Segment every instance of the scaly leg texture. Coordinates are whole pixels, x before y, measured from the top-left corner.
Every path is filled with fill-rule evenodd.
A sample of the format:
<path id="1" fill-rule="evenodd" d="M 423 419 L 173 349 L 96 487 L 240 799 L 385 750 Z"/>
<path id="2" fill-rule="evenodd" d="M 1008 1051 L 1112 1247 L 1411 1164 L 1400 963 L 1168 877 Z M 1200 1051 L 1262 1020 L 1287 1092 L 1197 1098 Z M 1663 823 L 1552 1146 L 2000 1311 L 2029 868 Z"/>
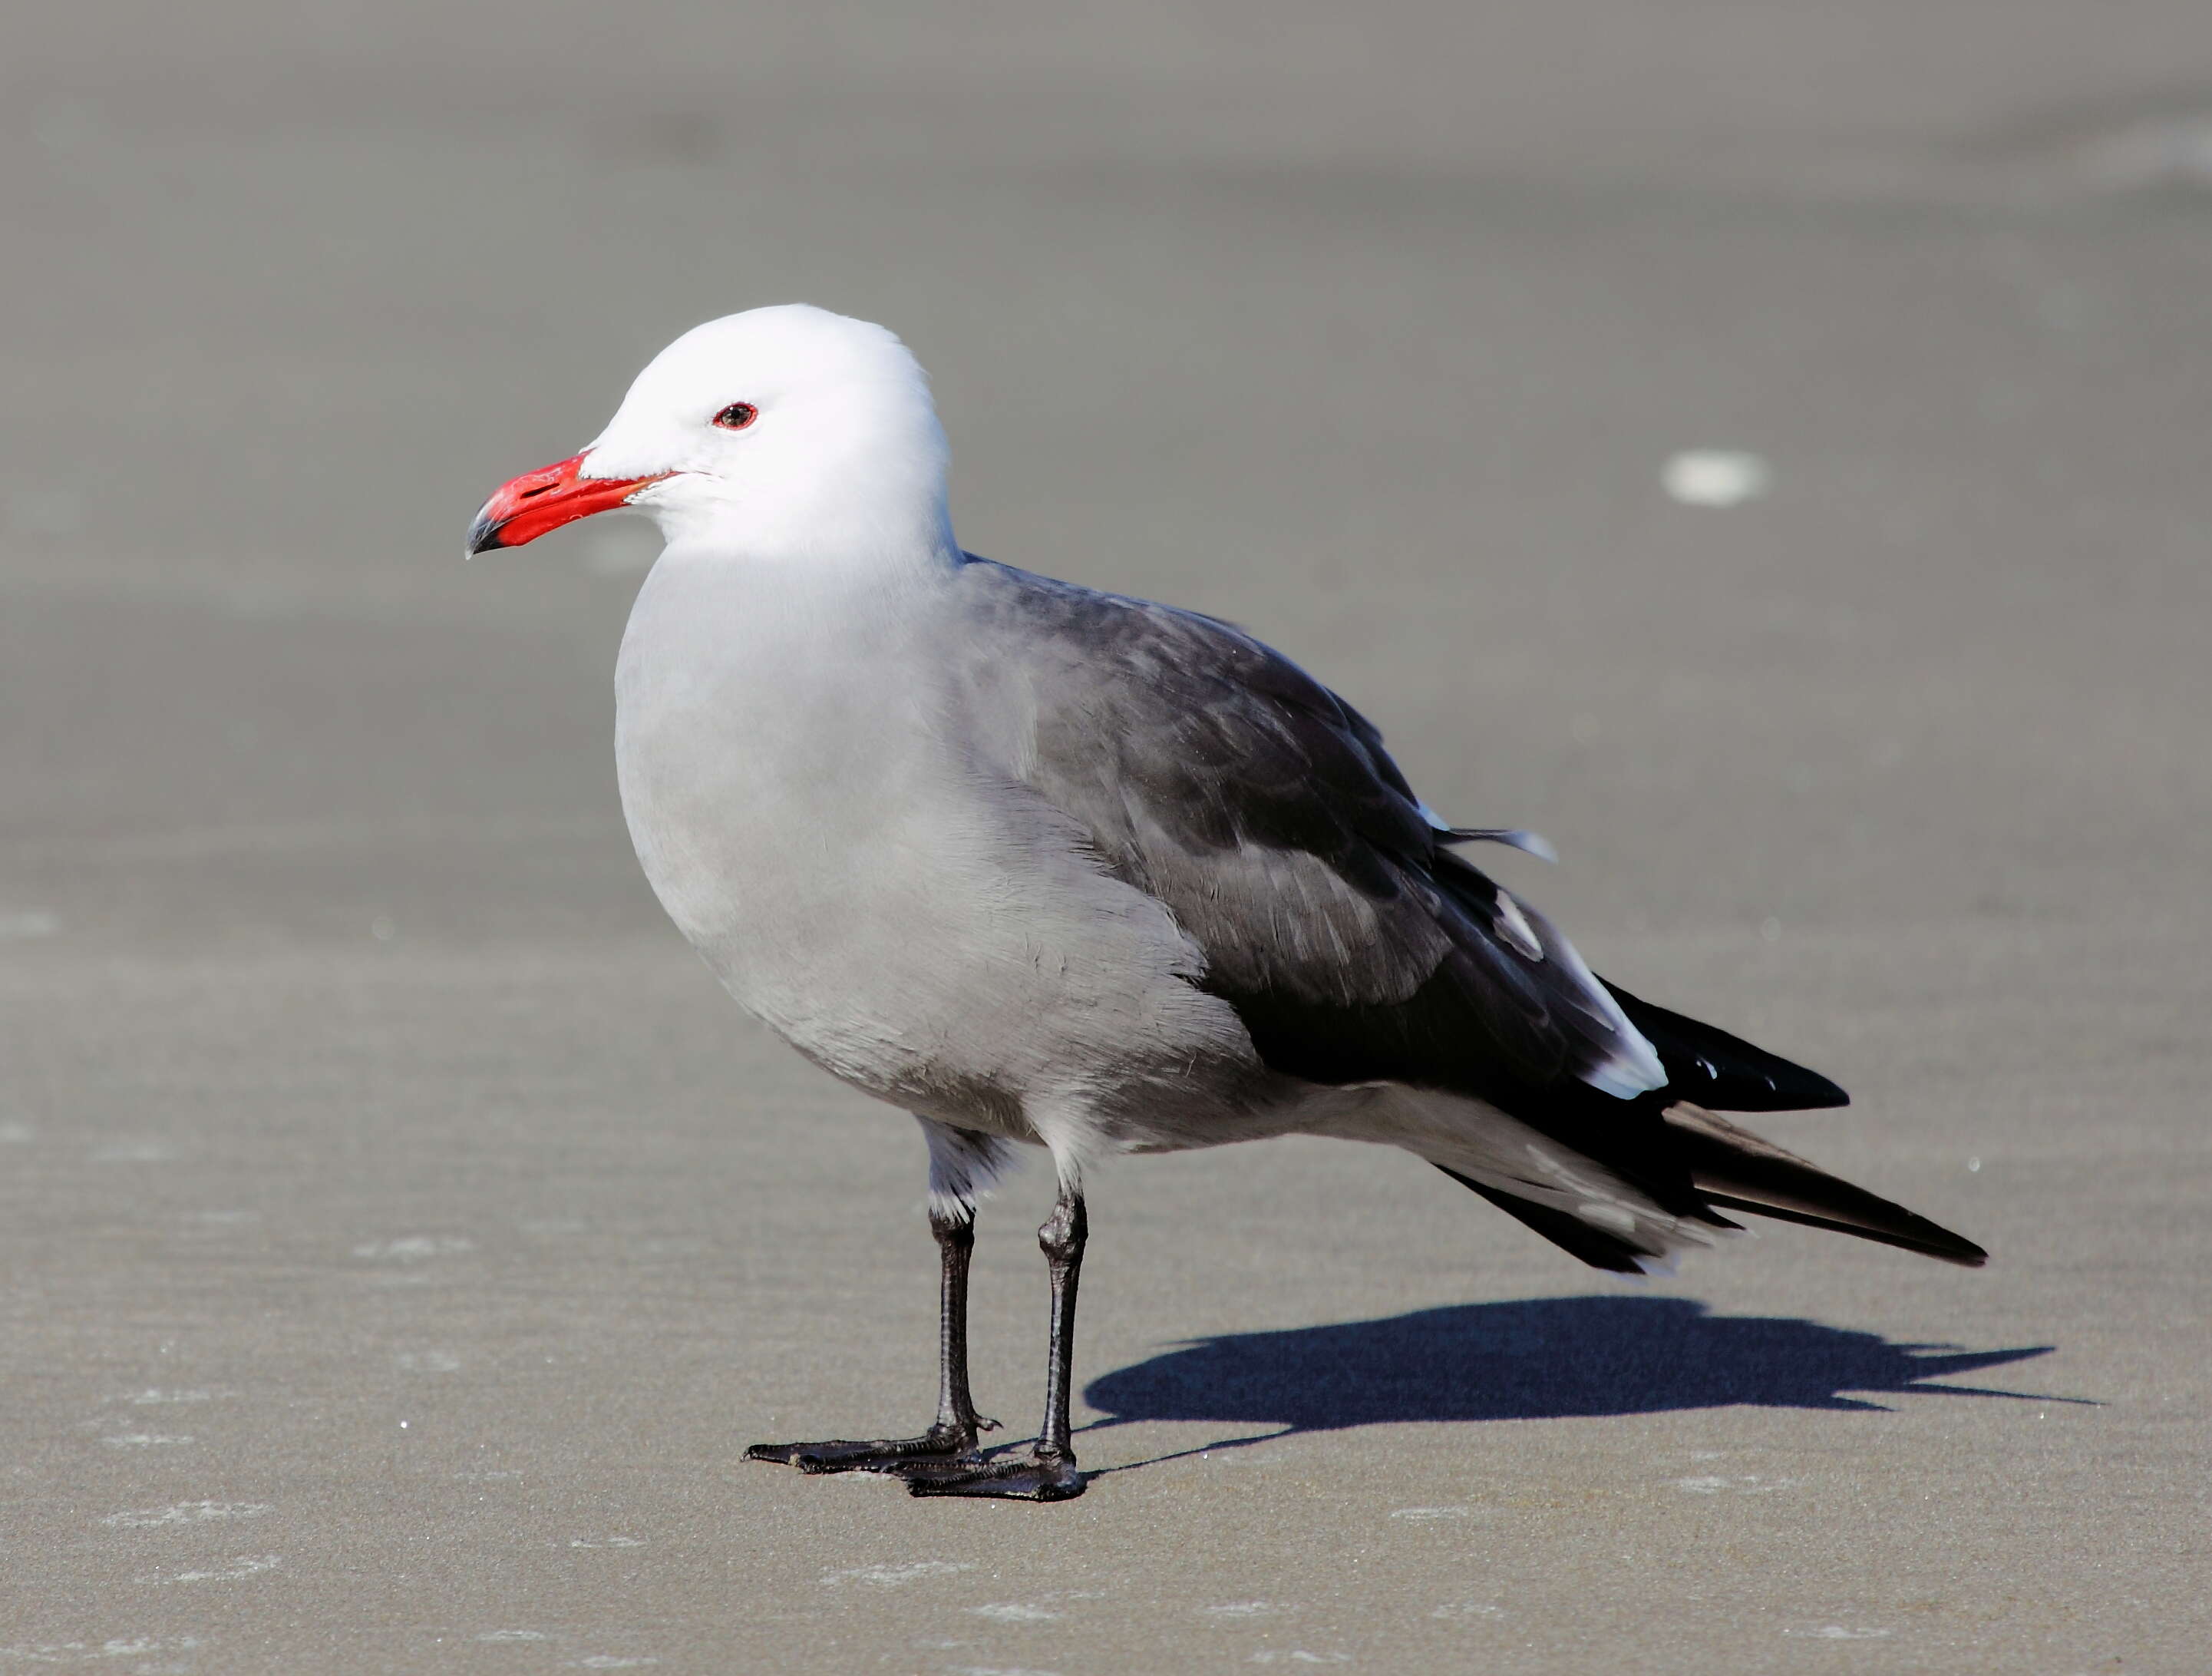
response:
<path id="1" fill-rule="evenodd" d="M 930 1223 L 942 1256 L 940 1321 L 940 1390 L 936 1419 L 925 1433 L 913 1438 L 865 1441 L 841 1440 L 751 1446 L 745 1459 L 792 1465 L 810 1474 L 859 1471 L 889 1472 L 922 1463 L 949 1466 L 974 1461 L 980 1434 L 998 1423 L 978 1417 L 970 1394 L 968 1362 L 967 1317 L 969 1277 L 974 1240 L 973 1204 L 933 1205 Z"/>
<path id="2" fill-rule="evenodd" d="M 1039 1241 L 1049 1267 L 1052 1291 L 1048 1372 L 1044 1418 L 1036 1443 L 1026 1454 L 949 1462 L 912 1459 L 896 1463 L 888 1469 L 906 1479 L 914 1495 L 984 1496 L 1048 1502 L 1070 1499 L 1083 1493 L 1085 1480 L 1075 1464 L 1069 1416 L 1075 1307 L 1081 1258 L 1087 1235 L 1087 1216 L 1080 1190 L 1063 1181 L 1055 1210 L 1039 1231 Z"/>

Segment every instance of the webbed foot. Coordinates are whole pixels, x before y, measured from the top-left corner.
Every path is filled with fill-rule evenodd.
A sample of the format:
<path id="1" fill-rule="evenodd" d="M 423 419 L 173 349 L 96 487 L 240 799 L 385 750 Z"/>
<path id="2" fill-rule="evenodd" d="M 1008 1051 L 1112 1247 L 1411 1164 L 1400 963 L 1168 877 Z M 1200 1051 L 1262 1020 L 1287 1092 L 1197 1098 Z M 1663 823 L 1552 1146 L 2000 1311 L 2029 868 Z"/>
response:
<path id="1" fill-rule="evenodd" d="M 745 1451 L 745 1460 L 792 1465 L 803 1472 L 816 1474 L 850 1472 L 897 1472 L 905 1467 L 926 1466 L 956 1469 L 978 1461 L 975 1431 L 934 1425 L 927 1433 L 914 1438 L 871 1441 L 834 1440 L 810 1442 L 754 1444 Z"/>
<path id="2" fill-rule="evenodd" d="M 1072 1499 L 1082 1494 L 1087 1482 L 1072 1456 L 1035 1451 L 993 1458 L 940 1463 L 917 1460 L 886 1469 L 904 1479 L 915 1496 L 957 1496 L 1053 1502 Z"/>

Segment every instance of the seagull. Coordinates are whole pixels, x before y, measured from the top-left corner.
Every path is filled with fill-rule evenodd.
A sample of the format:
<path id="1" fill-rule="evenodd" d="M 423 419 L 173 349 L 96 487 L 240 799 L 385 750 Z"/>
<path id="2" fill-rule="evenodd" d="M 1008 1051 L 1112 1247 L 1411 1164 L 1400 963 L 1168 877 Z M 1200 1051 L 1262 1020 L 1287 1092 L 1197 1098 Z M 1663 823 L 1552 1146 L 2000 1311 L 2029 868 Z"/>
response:
<path id="1" fill-rule="evenodd" d="M 1843 1106 L 1830 1080 L 1597 978 L 1554 923 L 1467 859 L 1482 842 L 1548 853 L 1531 832 L 1454 826 L 1419 799 L 1366 718 L 1283 655 L 1226 621 L 1043 576 L 963 552 L 947 513 L 948 448 L 922 368 L 890 330 L 803 304 L 756 308 L 698 326 L 650 362 L 596 442 L 497 491 L 470 530 L 469 553 L 520 546 L 583 516 L 626 508 L 654 519 L 665 545 L 637 595 L 617 660 L 616 764 L 628 831 L 658 900 L 735 1000 L 826 1073 L 916 1118 L 928 1148 L 929 1222 L 942 1261 L 937 1417 L 916 1437 L 754 1445 L 747 1456 L 816 1472 L 885 1472 L 921 1494 L 1062 1501 L 1083 1492 L 1068 1416 L 1087 1172 L 1101 1159 L 1307 1134 L 1395 1146 L 1415 1155 L 1589 1265 L 1630 1275 L 1657 1271 L 1758 1214 L 1975 1266 L 1984 1249 L 1747 1131 L 1721 1114 Z M 1051 1291 L 1045 1414 L 1032 1446 L 986 1452 L 967 1369 L 968 1277 L 978 1197 L 1025 1145 L 1050 1154 L 1058 1197 L 1039 1234 Z"/>

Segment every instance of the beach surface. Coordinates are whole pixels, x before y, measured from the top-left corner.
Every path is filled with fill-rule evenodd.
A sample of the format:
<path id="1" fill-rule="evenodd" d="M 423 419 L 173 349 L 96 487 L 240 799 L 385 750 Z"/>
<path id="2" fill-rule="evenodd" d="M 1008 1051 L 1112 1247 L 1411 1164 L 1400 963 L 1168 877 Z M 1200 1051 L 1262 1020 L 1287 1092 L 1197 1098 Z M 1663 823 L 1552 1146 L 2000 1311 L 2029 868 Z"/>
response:
<path id="1" fill-rule="evenodd" d="M 2211 1642 L 2212 1088 L 2212 12 L 2201 4 L 1565 3 L 1474 9 L 1128 5 L 1051 21 L 1016 10 L 497 4 L 38 8 L 11 21 L 0 90 L 6 321 L 0 456 L 0 1670 L 149 1673 L 914 1672 L 924 1676 L 1180 1676 L 1202 1671 L 2200 1672 Z M 609 518 L 464 565 L 463 532 L 493 487 L 589 441 L 647 357 L 702 318 L 792 299 L 885 321 L 929 366 L 955 449 L 954 517 L 973 552 L 1235 618 L 1375 717 L 1430 804 L 1465 823 L 1537 828 L 1563 858 L 1486 857 L 1619 983 L 1834 1076 L 1852 1107 L 1753 1120 L 1772 1138 L 1990 1246 L 1983 1272 L 1771 1223 L 1642 1288 L 1589 1271 L 1409 1156 L 1309 1140 L 1108 1165 L 1092 1180 L 1076 1411 L 1089 1493 L 1061 1507 L 914 1501 L 890 1480 L 810 1478 L 739 1459 L 750 1441 L 914 1429 L 932 1401 L 935 1272 L 915 1125 L 824 1079 L 735 1010 L 664 919 L 634 863 L 613 791 L 610 672 L 651 532 Z M 1049 1172 L 1032 1165 L 984 1207 L 974 1301 L 978 1400 L 1022 1439 L 1041 1400 Z"/>

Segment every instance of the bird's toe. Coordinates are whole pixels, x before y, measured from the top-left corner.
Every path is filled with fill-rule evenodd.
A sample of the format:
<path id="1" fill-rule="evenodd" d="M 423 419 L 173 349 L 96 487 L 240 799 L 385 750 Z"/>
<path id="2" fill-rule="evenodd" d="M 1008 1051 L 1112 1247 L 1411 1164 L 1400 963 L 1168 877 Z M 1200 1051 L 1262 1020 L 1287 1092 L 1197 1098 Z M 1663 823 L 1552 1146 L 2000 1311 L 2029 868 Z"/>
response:
<path id="1" fill-rule="evenodd" d="M 1052 1502 L 1071 1499 L 1082 1494 L 1087 1481 L 1071 1457 L 1033 1454 L 944 1464 L 915 1460 L 888 1469 L 904 1479 L 915 1496 L 957 1496 Z"/>
<path id="2" fill-rule="evenodd" d="M 793 1466 L 803 1472 L 816 1474 L 850 1472 L 893 1472 L 908 1466 L 932 1466 L 956 1468 L 975 1460 L 974 1435 L 934 1428 L 914 1438 L 865 1441 L 832 1440 L 808 1442 L 754 1444 L 745 1450 L 745 1460 Z"/>

